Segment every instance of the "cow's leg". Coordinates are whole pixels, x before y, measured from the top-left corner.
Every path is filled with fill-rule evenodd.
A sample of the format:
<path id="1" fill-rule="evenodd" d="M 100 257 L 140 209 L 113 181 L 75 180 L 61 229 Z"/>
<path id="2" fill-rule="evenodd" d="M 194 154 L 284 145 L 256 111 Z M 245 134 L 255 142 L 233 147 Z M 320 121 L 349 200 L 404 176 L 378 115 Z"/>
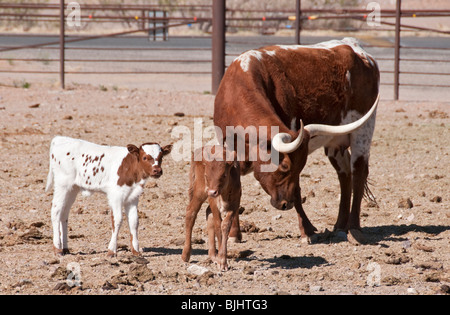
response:
<path id="1" fill-rule="evenodd" d="M 337 221 L 334 227 L 334 231 L 341 230 L 346 230 L 350 212 L 350 205 L 352 190 L 352 182 L 350 162 L 351 158 L 348 149 L 332 148 L 325 148 L 325 153 L 328 157 L 331 163 L 335 169 L 338 175 L 340 186 L 341 192 L 341 196 Z"/>
<path id="2" fill-rule="evenodd" d="M 125 204 L 125 212 L 129 226 L 130 232 L 130 247 L 131 251 L 134 256 L 140 256 L 139 250 L 138 237 L 138 203 L 139 199 L 137 198 L 131 202 Z"/>
<path id="3" fill-rule="evenodd" d="M 350 216 L 348 222 L 347 228 L 349 232 L 348 238 L 350 242 L 363 244 L 367 242 L 361 231 L 360 220 L 360 212 L 361 204 L 368 175 L 368 162 L 363 156 L 359 156 L 352 164 L 353 192 L 353 198 Z"/>
<path id="4" fill-rule="evenodd" d="M 191 252 L 191 243 L 193 226 L 194 226 L 197 215 L 203 203 L 206 199 L 206 194 L 200 195 L 194 195 L 190 201 L 190 202 L 186 209 L 185 226 L 185 242 L 184 247 L 182 253 L 182 261 L 188 262 L 190 258 Z"/>
<path id="5" fill-rule="evenodd" d="M 368 163 L 369 163 L 370 147 L 375 125 L 375 114 L 367 122 L 365 125 L 351 135 L 351 165 L 352 179 L 353 197 L 351 211 L 347 227 L 349 232 L 348 237 L 350 242 L 355 243 L 366 243 L 366 240 L 361 231 L 360 220 L 360 209 L 366 183 L 369 172 Z"/>
<path id="6" fill-rule="evenodd" d="M 295 195 L 296 197 L 294 201 L 294 205 L 298 216 L 299 225 L 301 237 L 301 242 L 306 244 L 310 244 L 311 242 L 311 236 L 313 236 L 317 230 L 311 223 L 307 217 L 302 207 L 300 187 L 298 186 L 296 189 Z"/>

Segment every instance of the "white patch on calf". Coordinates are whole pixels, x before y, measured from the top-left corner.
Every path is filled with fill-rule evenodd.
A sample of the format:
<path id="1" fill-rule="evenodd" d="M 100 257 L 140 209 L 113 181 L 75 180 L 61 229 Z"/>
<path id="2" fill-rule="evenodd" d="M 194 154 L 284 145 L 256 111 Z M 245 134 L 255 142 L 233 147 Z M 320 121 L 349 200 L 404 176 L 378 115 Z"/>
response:
<path id="1" fill-rule="evenodd" d="M 153 158 L 155 162 L 154 162 L 153 166 L 154 166 L 158 165 L 159 161 L 157 159 L 159 155 L 162 151 L 161 152 L 161 147 L 157 144 L 153 144 L 151 145 L 145 145 L 142 147 L 145 152 Z"/>

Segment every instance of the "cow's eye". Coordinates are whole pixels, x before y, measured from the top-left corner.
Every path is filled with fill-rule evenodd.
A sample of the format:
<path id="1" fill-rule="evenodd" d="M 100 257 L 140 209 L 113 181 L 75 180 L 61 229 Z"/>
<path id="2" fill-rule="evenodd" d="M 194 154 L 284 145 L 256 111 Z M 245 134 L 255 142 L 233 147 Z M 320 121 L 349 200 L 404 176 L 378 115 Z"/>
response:
<path id="1" fill-rule="evenodd" d="M 146 155 L 145 157 L 144 155 L 143 160 L 146 161 L 147 159 Z"/>
<path id="2" fill-rule="evenodd" d="M 289 171 L 290 167 L 289 164 L 285 163 L 281 163 L 280 166 L 280 170 L 284 172 L 285 172 Z"/>

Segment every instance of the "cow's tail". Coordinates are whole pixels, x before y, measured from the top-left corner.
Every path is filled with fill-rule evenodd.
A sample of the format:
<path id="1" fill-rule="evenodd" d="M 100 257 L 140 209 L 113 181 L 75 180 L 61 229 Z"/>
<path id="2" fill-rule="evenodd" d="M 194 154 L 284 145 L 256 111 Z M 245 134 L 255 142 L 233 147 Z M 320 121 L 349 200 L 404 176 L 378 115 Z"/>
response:
<path id="1" fill-rule="evenodd" d="M 365 200 L 371 202 L 375 204 L 375 207 L 379 207 L 378 203 L 377 202 L 376 198 L 370 189 L 369 185 L 373 186 L 373 182 L 372 184 L 367 178 L 365 185 L 364 186 L 364 192 L 363 196 Z"/>

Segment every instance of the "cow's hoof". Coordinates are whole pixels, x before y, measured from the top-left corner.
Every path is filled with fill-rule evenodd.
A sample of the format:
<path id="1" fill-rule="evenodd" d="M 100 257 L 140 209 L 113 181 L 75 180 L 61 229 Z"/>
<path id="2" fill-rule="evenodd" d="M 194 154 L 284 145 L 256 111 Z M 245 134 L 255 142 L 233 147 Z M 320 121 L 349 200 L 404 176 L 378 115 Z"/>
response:
<path id="1" fill-rule="evenodd" d="M 107 257 L 110 258 L 117 257 L 117 253 L 114 252 L 110 250 L 108 250 Z"/>
<path id="2" fill-rule="evenodd" d="M 302 244 L 306 245 L 315 244 L 319 242 L 319 235 L 315 233 L 313 233 L 313 234 L 301 237 L 301 244 L 304 245 Z"/>
<path id="3" fill-rule="evenodd" d="M 339 229 L 333 232 L 333 241 L 338 242 L 344 241 L 348 241 L 348 237 L 346 231 L 344 230 Z"/>
<path id="4" fill-rule="evenodd" d="M 306 237 L 301 237 L 301 244 L 303 245 L 307 245 L 311 244 L 311 238 L 308 236 L 304 236 Z"/>
<path id="5" fill-rule="evenodd" d="M 348 232 L 347 237 L 349 242 L 354 245 L 358 245 L 367 244 L 367 240 L 362 232 L 358 229 L 350 229 Z"/>

